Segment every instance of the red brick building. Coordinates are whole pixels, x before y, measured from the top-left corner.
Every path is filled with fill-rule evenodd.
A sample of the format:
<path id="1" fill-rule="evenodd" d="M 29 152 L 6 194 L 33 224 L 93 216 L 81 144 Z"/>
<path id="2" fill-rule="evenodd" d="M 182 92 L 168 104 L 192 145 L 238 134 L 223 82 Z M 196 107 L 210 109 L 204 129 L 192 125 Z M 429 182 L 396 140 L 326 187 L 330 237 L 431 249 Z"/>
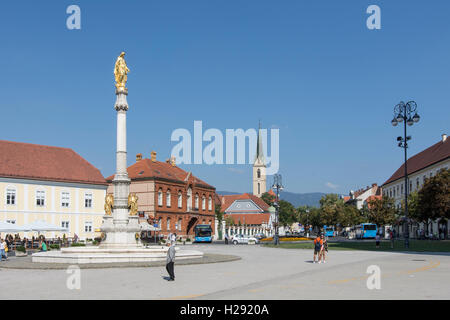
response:
<path id="1" fill-rule="evenodd" d="M 143 159 L 141 154 L 136 155 L 136 162 L 127 168 L 128 175 L 131 180 L 130 193 L 136 193 L 138 197 L 138 212 L 142 219 L 148 218 L 148 222 L 152 225 L 156 219 L 163 234 L 175 233 L 179 236 L 188 236 L 192 238 L 194 226 L 198 224 L 210 224 L 215 234 L 215 188 L 188 172 L 176 166 L 174 158 L 161 162 L 156 160 L 156 152 L 152 152 L 150 159 Z M 107 193 L 113 193 L 112 181 L 115 176 L 111 176 L 106 179 L 109 184 Z"/>

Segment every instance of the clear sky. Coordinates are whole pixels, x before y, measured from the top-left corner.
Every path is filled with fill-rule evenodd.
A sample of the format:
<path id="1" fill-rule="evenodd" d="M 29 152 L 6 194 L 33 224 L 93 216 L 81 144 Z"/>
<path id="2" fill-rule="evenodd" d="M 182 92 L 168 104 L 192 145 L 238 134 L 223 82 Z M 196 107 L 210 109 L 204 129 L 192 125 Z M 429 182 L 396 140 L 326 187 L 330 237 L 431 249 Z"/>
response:
<path id="1" fill-rule="evenodd" d="M 421 122 L 408 129 L 412 139 L 409 152 L 414 154 L 437 142 L 443 132 L 449 134 L 450 50 L 450 1 L 323 0 L 319 1 L 229 0 L 116 1 L 112 0 L 56 1 L 3 1 L 0 12 L 0 98 L 1 116 L 0 139 L 72 148 L 108 176 L 114 173 L 116 120 L 113 68 L 116 57 L 124 49 L 129 68 L 128 163 L 133 163 L 137 152 L 149 157 L 152 150 L 157 150 L 159 161 L 167 159 L 174 144 L 170 139 L 171 132 L 179 127 L 193 130 L 193 120 L 203 120 L 204 129 L 256 128 L 260 119 L 263 128 L 280 128 L 280 169 L 287 192 L 331 192 L 344 193 L 375 182 L 382 183 L 402 164 L 402 150 L 396 146 L 396 138 L 403 130 L 390 126 L 394 106 L 401 100 L 417 101 Z M 251 191 L 251 167 L 247 165 L 194 165 L 184 167 L 220 190 L 242 192 Z M 381 30 L 370 30 L 366 27 L 367 7 L 376 3 L 381 9 Z M 73 3 L 81 7 L 81 30 L 68 30 L 66 8 Z"/>

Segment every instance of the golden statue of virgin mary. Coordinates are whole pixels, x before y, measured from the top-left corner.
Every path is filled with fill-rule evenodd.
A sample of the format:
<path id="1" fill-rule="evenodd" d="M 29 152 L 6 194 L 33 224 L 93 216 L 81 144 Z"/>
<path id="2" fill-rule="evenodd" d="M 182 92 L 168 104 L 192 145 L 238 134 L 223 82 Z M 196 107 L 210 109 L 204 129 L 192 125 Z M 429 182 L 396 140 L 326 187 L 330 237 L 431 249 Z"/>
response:
<path id="1" fill-rule="evenodd" d="M 125 89 L 125 87 L 127 80 L 127 73 L 130 71 L 127 66 L 126 62 L 124 58 L 125 54 L 125 52 L 121 52 L 116 61 L 114 71 L 115 79 L 116 83 L 115 85 L 117 89 Z"/>

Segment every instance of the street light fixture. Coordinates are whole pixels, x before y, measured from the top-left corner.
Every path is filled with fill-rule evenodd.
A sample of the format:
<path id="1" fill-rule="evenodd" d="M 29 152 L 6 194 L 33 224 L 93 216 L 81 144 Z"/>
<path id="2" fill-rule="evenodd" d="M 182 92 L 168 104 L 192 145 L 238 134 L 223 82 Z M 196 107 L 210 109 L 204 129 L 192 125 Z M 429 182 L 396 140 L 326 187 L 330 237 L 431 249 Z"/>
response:
<path id="1" fill-rule="evenodd" d="M 408 209 L 408 184 L 407 161 L 407 151 L 408 145 L 407 141 L 411 140 L 411 136 L 407 136 L 407 125 L 411 126 L 415 123 L 419 123 L 420 117 L 416 112 L 417 106 L 416 102 L 412 101 L 407 102 L 406 104 L 402 101 L 394 107 L 394 117 L 391 123 L 393 126 L 397 126 L 398 123 L 404 121 L 404 137 L 397 137 L 398 145 L 399 147 L 404 148 L 404 161 L 405 189 L 405 209 L 404 226 L 405 248 L 409 248 L 409 232 Z M 414 113 L 413 117 L 411 115 Z"/>
<path id="2" fill-rule="evenodd" d="M 280 174 L 275 174 L 274 177 L 274 182 L 272 186 L 273 189 L 276 190 L 276 199 L 274 203 L 275 209 L 276 209 L 275 228 L 274 244 L 279 246 L 279 236 L 278 232 L 279 216 L 279 195 L 280 191 L 284 190 L 284 188 L 282 185 L 282 178 Z"/>

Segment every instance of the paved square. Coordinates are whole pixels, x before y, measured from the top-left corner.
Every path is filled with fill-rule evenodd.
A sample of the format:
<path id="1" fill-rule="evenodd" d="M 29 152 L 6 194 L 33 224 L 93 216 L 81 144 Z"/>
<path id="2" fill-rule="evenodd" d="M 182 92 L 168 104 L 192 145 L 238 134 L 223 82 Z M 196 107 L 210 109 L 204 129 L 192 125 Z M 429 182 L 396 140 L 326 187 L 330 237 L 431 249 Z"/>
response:
<path id="1" fill-rule="evenodd" d="M 81 269 L 81 290 L 69 290 L 66 285 L 69 276 L 65 270 L 36 270 L 0 269 L 0 281 L 2 285 L 0 299 L 449 299 L 450 254 L 370 252 L 366 251 L 330 251 L 327 264 L 312 264 L 312 250 L 279 249 L 247 245 L 194 244 L 185 248 L 200 250 L 206 253 L 227 254 L 241 256 L 241 260 L 221 263 L 194 265 L 175 265 L 176 282 L 168 282 L 164 279 L 166 272 L 164 267 L 111 269 Z M 372 265 L 378 265 L 381 270 L 381 290 L 369 290 L 366 284 L 368 275 L 367 268 Z"/>

